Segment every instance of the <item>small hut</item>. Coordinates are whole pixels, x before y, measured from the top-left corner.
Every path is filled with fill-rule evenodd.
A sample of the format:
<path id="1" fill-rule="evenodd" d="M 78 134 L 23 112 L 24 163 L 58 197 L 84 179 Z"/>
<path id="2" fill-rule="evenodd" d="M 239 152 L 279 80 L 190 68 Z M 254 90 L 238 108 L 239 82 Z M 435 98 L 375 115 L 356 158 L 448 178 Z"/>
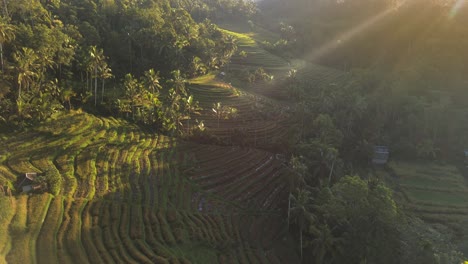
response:
<path id="1" fill-rule="evenodd" d="M 225 72 L 221 72 L 218 74 L 218 78 L 220 79 L 224 79 L 226 75 L 226 73 Z"/>
<path id="2" fill-rule="evenodd" d="M 389 148 L 386 146 L 374 146 L 374 151 L 372 161 L 373 164 L 382 165 L 383 165 L 387 163 L 389 158 Z"/>
<path id="3" fill-rule="evenodd" d="M 42 184 L 41 184 L 36 181 L 37 177 L 37 173 L 35 172 L 27 172 L 29 173 L 25 173 L 25 176 L 23 180 L 19 183 L 18 187 L 21 188 L 22 192 L 24 193 L 28 193 L 32 191 L 40 191 L 42 188 Z"/>
<path id="4" fill-rule="evenodd" d="M 22 192 L 24 193 L 28 193 L 32 191 L 33 190 L 33 186 L 31 185 L 25 185 L 23 186 L 22 187 Z"/>
<path id="5" fill-rule="evenodd" d="M 468 167 L 468 149 L 465 149 L 464 152 L 464 164 L 467 169 Z"/>
<path id="6" fill-rule="evenodd" d="M 36 180 L 37 174 L 36 172 L 30 172 L 25 174 L 25 178 L 28 179 L 33 182 Z"/>

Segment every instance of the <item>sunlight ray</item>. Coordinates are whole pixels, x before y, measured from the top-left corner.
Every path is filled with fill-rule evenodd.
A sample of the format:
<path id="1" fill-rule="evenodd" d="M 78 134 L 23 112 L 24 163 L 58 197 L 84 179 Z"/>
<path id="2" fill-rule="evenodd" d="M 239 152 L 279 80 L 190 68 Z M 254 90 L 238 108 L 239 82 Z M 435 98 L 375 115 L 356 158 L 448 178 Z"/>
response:
<path id="1" fill-rule="evenodd" d="M 351 39 L 357 35 L 365 31 L 375 24 L 394 12 L 394 9 L 387 9 L 383 11 L 368 19 L 362 23 L 341 34 L 313 51 L 304 58 L 308 61 L 313 61 L 323 56 L 336 49 L 345 42 L 349 41 Z"/>

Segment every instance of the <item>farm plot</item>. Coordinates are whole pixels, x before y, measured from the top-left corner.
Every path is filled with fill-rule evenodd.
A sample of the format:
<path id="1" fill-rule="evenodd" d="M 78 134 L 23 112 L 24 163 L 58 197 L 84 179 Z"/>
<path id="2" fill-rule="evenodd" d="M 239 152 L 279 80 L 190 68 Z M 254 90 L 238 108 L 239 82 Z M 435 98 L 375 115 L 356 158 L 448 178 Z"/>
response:
<path id="1" fill-rule="evenodd" d="M 11 136 L 8 145 L 10 153 L 0 165 L 1 177 L 20 191 L 19 183 L 25 172 L 35 172 L 47 178 L 53 176 L 54 182 L 58 187 L 56 195 L 44 194 L 20 195 L 9 198 L 0 195 L 0 203 L 5 210 L 0 213 L 0 222 L 4 228 L 0 228 L 0 259 L 9 262 L 54 263 L 201 263 L 208 258 L 210 263 L 268 263 L 268 259 L 275 259 L 271 245 L 255 236 L 244 236 L 244 227 L 259 235 L 263 232 L 257 218 L 278 210 L 279 201 L 283 199 L 284 173 L 272 154 L 262 151 L 225 148 L 184 143 L 162 135 L 151 135 L 124 121 L 112 118 L 100 118 L 86 114 L 71 114 L 60 117 L 37 129 Z M 272 228 L 271 240 L 279 241 L 280 228 Z M 236 161 L 244 168 L 235 173 Z M 192 180 L 188 177 L 193 166 L 196 166 Z M 241 222 L 232 215 L 243 215 Z M 202 256 L 194 251 L 207 253 Z"/>
<path id="2" fill-rule="evenodd" d="M 451 165 L 443 165 L 431 163 L 426 163 L 422 164 L 418 163 L 395 162 L 390 164 L 390 166 L 397 176 L 397 182 L 406 201 L 405 205 L 407 209 L 419 215 L 422 219 L 432 223 L 439 223 L 457 229 L 461 223 L 467 219 L 468 215 L 468 189 L 464 177 L 460 173 L 457 168 Z"/>
<path id="3" fill-rule="evenodd" d="M 223 198 L 223 199 L 237 203 L 245 208 L 252 208 L 268 210 L 276 210 L 281 209 L 281 203 L 272 203 L 270 199 L 283 198 L 286 185 L 285 176 L 286 172 L 281 162 L 276 159 L 275 155 L 270 153 L 258 150 L 227 147 L 212 147 L 208 150 L 202 149 L 194 152 L 195 159 L 194 168 L 189 175 L 190 179 L 207 192 Z"/>
<path id="4" fill-rule="evenodd" d="M 288 81 L 287 77 L 290 70 L 293 69 L 297 70 L 298 79 L 304 80 L 313 87 L 327 87 L 331 85 L 341 85 L 347 82 L 348 78 L 347 74 L 341 71 L 331 68 L 313 63 L 300 60 L 296 60 L 288 61 L 275 55 L 264 49 L 260 43 L 267 37 L 270 42 L 279 39 L 277 36 L 271 36 L 271 32 L 260 30 L 262 34 L 256 34 L 252 32 L 246 27 L 242 27 L 242 33 L 231 31 L 228 24 L 224 32 L 234 37 L 237 41 L 239 52 L 244 54 L 244 56 L 237 55 L 233 56 L 230 64 L 226 67 L 227 75 L 227 79 L 236 85 L 254 93 L 281 100 L 288 98 L 286 86 Z M 274 81 L 265 83 L 263 82 L 258 82 L 251 84 L 244 81 L 246 72 L 253 72 L 260 68 L 265 69 L 267 73 L 274 76 Z M 233 30 L 239 30 L 237 27 Z"/>
<path id="5" fill-rule="evenodd" d="M 214 76 L 206 76 L 191 81 L 190 89 L 200 104 L 203 109 L 197 114 L 191 115 L 191 120 L 195 120 L 203 121 L 208 132 L 224 141 L 226 144 L 245 145 L 268 145 L 284 137 L 287 133 L 287 122 L 288 124 L 287 106 L 281 104 L 273 100 L 257 95 L 255 95 L 240 91 L 224 83 L 217 81 Z M 214 104 L 220 102 L 222 107 L 232 107 L 236 109 L 235 115 L 225 115 L 217 116 L 212 109 Z M 184 125 L 186 130 L 189 123 L 185 120 Z M 191 126 L 196 123 L 192 121 Z"/>

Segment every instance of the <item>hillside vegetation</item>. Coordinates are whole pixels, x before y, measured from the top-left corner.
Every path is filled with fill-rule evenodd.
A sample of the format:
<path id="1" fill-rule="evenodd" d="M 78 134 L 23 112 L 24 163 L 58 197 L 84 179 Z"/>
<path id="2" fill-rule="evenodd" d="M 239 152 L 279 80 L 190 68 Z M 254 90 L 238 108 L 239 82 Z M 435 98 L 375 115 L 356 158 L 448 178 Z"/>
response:
<path id="1" fill-rule="evenodd" d="M 276 219 L 284 212 L 285 192 L 285 170 L 275 156 L 267 152 L 228 147 L 211 147 L 184 142 L 167 136 L 150 134 L 127 122 L 112 118 L 100 118 L 84 113 L 72 113 L 59 116 L 39 127 L 15 136 L 11 135 L 6 146 L 8 152 L 5 162 L 1 165 L 2 179 L 16 184 L 24 172 L 36 172 L 45 176 L 52 194 L 21 195 L 17 197 L 2 196 L 2 226 L 9 227 L 2 234 L 2 258 L 8 262 L 69 263 L 121 262 L 130 263 L 228 263 L 232 261 L 271 263 L 282 263 L 292 261 L 283 241 L 285 219 Z M 240 165 L 244 170 L 235 170 Z"/>
<path id="2" fill-rule="evenodd" d="M 447 264 L 462 263 L 467 253 L 466 209 L 468 205 L 466 181 L 460 156 L 466 141 L 466 108 L 462 62 L 453 64 L 451 58 L 461 51 L 451 44 L 463 42 L 462 9 L 450 10 L 436 2 L 371 0 L 322 1 L 266 1 L 259 4 L 241 0 L 141 0 L 90 0 L 32 1 L 20 0 L 2 2 L 0 22 L 1 79 L 0 84 L 0 239 L 0 263 L 304 263 L 422 263 Z M 390 162 L 380 167 L 371 164 L 374 145 L 387 145 L 391 151 Z M 418 31 L 431 32 L 431 49 L 422 40 L 412 40 Z M 426 23 L 434 13 L 439 19 L 432 24 Z M 379 49 L 388 44 L 389 55 Z M 395 38 L 387 32 L 397 27 Z M 413 17 L 418 8 L 425 11 Z"/>

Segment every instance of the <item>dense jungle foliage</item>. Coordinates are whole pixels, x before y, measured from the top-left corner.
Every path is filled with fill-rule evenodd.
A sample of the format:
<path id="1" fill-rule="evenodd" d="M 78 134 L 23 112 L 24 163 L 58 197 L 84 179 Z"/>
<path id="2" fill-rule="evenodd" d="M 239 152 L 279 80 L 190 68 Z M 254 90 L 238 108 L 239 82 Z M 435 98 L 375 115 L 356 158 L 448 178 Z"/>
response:
<path id="1" fill-rule="evenodd" d="M 97 1 L 5 1 L 2 6 L 0 50 L 1 55 L 2 75 L 0 90 L 0 121 L 7 126 L 23 126 L 44 120 L 52 114 L 65 108 L 81 107 L 103 111 L 116 115 L 130 116 L 138 122 L 152 126 L 155 130 L 170 131 L 175 129 L 182 102 L 189 98 L 184 88 L 184 78 L 199 76 L 224 65 L 236 50 L 234 39 L 220 31 L 209 19 L 227 15 L 239 17 L 255 14 L 255 6 L 249 2 L 239 1 L 160 1 L 115 1 L 111 0 Z"/>

